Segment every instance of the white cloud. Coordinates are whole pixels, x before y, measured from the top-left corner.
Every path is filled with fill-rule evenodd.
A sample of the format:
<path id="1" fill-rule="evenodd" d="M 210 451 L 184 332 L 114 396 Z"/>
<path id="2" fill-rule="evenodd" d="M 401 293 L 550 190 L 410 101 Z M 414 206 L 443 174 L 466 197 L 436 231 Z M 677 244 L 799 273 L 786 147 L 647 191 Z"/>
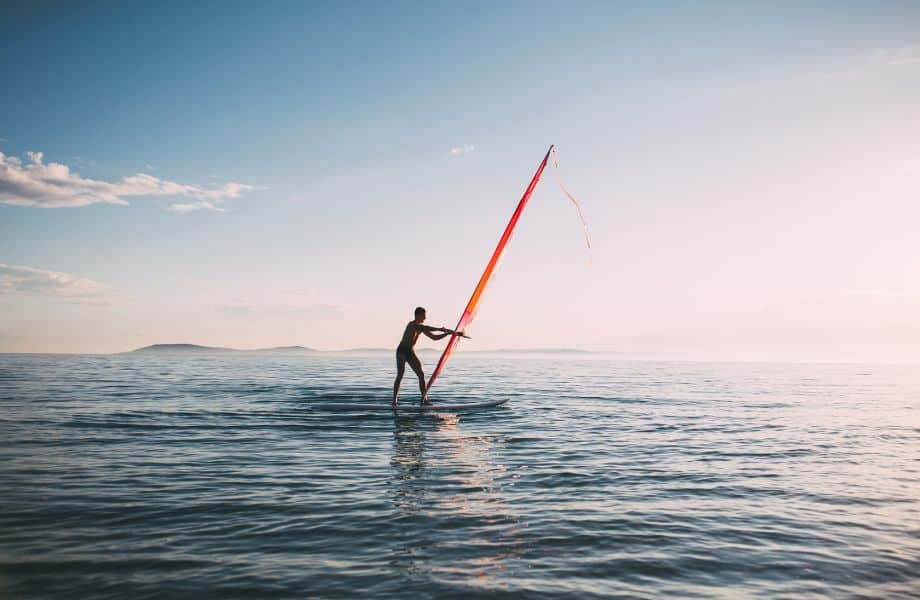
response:
<path id="1" fill-rule="evenodd" d="M 467 153 L 475 151 L 475 146 L 471 144 L 463 144 L 463 145 L 451 148 L 449 152 L 453 155 L 458 155 Z"/>
<path id="2" fill-rule="evenodd" d="M 185 213 L 197 210 L 210 210 L 220 212 L 224 212 L 224 209 L 208 201 L 199 201 L 199 202 L 180 204 L 176 203 L 168 206 L 167 209 L 172 212 Z"/>
<path id="3" fill-rule="evenodd" d="M 920 64 L 920 45 L 906 45 L 894 50 L 885 49 L 881 51 L 880 58 L 889 65 L 899 66 L 913 64 Z"/>
<path id="4" fill-rule="evenodd" d="M 253 186 L 231 182 L 218 187 L 209 188 L 163 180 L 148 174 L 140 173 L 125 177 L 115 183 L 85 178 L 76 173 L 71 172 L 68 166 L 58 163 L 44 164 L 42 152 L 27 152 L 29 163 L 25 164 L 16 157 L 0 153 L 0 203 L 41 208 L 77 207 L 100 203 L 127 205 L 127 197 L 140 196 L 182 196 L 199 199 L 194 205 L 219 203 L 228 198 L 236 198 Z M 178 213 L 208 206 L 196 206 L 185 210 L 179 209 Z"/>
<path id="5" fill-rule="evenodd" d="M 850 83 L 874 77 L 881 73 L 898 72 L 902 68 L 920 64 L 920 44 L 909 44 L 896 47 L 882 47 L 857 56 L 845 56 L 835 63 L 816 68 L 805 68 L 782 72 L 756 74 L 752 76 L 727 80 L 705 81 L 695 85 L 698 91 L 707 96 L 726 97 L 738 97 L 742 95 L 756 94 L 760 96 L 776 93 L 780 88 L 787 89 L 792 86 L 797 90 L 829 84 Z"/>
<path id="6" fill-rule="evenodd" d="M 116 296 L 105 286 L 92 280 L 80 278 L 66 273 L 39 269 L 26 266 L 15 266 L 0 263 L 0 297 L 16 295 L 45 296 L 57 297 L 76 302 L 88 304 L 108 304 Z"/>

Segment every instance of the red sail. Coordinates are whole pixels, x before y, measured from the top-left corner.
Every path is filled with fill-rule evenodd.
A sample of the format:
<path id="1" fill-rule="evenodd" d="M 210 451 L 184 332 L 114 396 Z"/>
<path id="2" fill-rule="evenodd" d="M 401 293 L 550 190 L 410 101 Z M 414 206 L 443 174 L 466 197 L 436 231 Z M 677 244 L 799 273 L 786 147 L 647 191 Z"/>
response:
<path id="1" fill-rule="evenodd" d="M 475 316 L 484 291 L 491 279 L 494 272 L 504 253 L 506 246 L 512 235 L 513 231 L 522 212 L 534 190 L 545 167 L 554 146 L 550 147 L 525 191 L 505 229 L 468 303 L 455 328 L 455 332 L 463 333 L 469 325 Z M 427 384 L 427 389 L 430 389 L 454 350 L 460 337 L 457 333 L 452 334 L 446 347 L 439 360 L 436 368 Z"/>

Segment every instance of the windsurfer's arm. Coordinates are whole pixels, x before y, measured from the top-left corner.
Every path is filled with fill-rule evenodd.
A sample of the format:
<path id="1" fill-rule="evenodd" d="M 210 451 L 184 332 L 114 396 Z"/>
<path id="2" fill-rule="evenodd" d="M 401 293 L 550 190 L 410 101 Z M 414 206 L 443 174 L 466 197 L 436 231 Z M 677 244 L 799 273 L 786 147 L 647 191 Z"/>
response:
<path id="1" fill-rule="evenodd" d="M 433 327 L 421 325 L 421 330 L 425 335 L 431 339 L 435 340 L 439 340 L 451 334 L 453 332 L 442 327 Z"/>
<path id="2" fill-rule="evenodd" d="M 457 331 L 442 327 L 439 329 L 447 335 L 456 335 L 468 339 L 472 339 L 462 331 Z"/>
<path id="3" fill-rule="evenodd" d="M 468 339 L 470 338 L 463 333 L 443 327 L 436 328 L 432 327 L 428 327 L 427 330 L 423 330 L 426 336 L 435 340 L 439 340 L 450 335 L 457 335 Z M 439 334 L 433 333 L 435 332 L 442 332 Z"/>

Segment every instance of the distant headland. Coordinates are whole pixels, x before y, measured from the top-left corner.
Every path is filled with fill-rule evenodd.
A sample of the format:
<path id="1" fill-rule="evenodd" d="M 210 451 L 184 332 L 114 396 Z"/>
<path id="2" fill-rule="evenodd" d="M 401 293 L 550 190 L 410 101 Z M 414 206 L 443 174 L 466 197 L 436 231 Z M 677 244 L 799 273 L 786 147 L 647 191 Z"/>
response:
<path id="1" fill-rule="evenodd" d="M 216 347 L 185 343 L 171 343 L 169 344 L 155 344 L 129 351 L 122 354 L 240 354 L 247 353 L 270 354 L 314 354 L 321 353 L 325 354 L 334 353 L 373 353 L 394 352 L 393 348 L 371 347 L 352 348 L 343 350 L 323 351 L 303 346 L 289 346 L 249 349 L 240 349 L 225 347 Z M 548 348 L 546 349 L 508 349 L 486 350 L 467 350 L 466 353 L 537 354 L 593 354 L 593 351 L 567 348 Z M 418 352 L 428 353 L 440 351 L 433 348 L 419 348 Z"/>
<path id="2" fill-rule="evenodd" d="M 154 354 L 157 353 L 199 353 L 206 354 L 229 353 L 309 353 L 317 352 L 317 350 L 302 346 L 291 346 L 251 349 L 238 349 L 223 347 L 215 347 L 184 343 L 175 343 L 171 344 L 155 344 L 136 349 L 126 353 Z"/>

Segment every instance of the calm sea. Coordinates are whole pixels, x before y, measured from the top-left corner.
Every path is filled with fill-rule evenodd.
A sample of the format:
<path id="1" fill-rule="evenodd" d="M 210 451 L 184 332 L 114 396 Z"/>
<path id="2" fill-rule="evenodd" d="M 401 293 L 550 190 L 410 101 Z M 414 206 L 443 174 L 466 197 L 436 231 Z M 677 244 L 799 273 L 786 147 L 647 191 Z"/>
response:
<path id="1" fill-rule="evenodd" d="M 90 356 L 0 355 L 0 598 L 191 598 L 196 597 L 307 598 L 626 597 L 781 598 L 920 597 L 920 366 L 681 363 L 458 355 L 436 385 L 434 400 L 511 399 L 505 406 L 460 414 L 337 413 L 323 408 L 341 401 L 387 401 L 394 369 L 391 355 L 329 356 Z M 407 376 L 403 402 L 417 402 L 417 390 Z"/>

